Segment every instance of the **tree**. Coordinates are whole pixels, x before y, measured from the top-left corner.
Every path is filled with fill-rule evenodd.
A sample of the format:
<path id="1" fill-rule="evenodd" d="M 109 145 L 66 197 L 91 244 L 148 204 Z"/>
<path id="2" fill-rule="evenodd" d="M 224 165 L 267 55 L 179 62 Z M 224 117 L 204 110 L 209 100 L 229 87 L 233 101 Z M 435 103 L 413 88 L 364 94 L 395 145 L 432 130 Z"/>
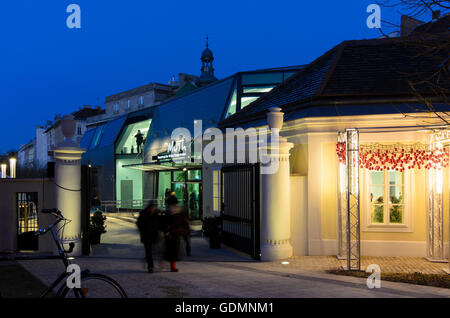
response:
<path id="1" fill-rule="evenodd" d="M 417 101 L 426 106 L 425 110 L 412 106 L 411 112 L 426 113 L 423 119 L 427 124 L 433 122 L 433 118 L 446 125 L 450 125 L 449 117 L 450 113 L 439 111 L 439 105 L 449 105 L 450 87 L 450 60 L 449 56 L 450 48 L 450 14 L 450 1 L 434 0 L 381 0 L 377 2 L 380 6 L 387 8 L 396 8 L 400 13 L 410 17 L 423 19 L 428 17 L 431 21 L 421 23 L 421 21 L 413 19 L 416 25 L 410 33 L 406 36 L 402 36 L 397 40 L 410 48 L 411 55 L 416 61 L 420 61 L 424 59 L 434 59 L 435 68 L 426 70 L 418 68 L 408 74 L 403 74 L 411 90 L 411 94 L 416 97 Z M 393 23 L 386 21 L 382 21 L 384 25 L 398 27 Z M 404 112 L 402 112 L 405 117 L 417 117 Z M 388 37 L 384 31 L 380 28 L 380 32 L 386 37 Z M 429 114 L 433 115 L 430 122 Z"/>

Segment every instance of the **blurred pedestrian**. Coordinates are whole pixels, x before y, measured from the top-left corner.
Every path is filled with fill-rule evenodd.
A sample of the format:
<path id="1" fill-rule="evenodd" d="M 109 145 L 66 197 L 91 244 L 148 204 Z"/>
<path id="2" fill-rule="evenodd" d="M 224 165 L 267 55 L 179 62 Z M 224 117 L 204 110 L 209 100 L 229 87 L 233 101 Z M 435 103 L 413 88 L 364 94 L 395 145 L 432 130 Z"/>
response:
<path id="1" fill-rule="evenodd" d="M 171 204 L 168 209 L 166 215 L 165 240 L 166 246 L 165 255 L 165 259 L 170 262 L 170 267 L 172 272 L 178 272 L 176 265 L 176 261 L 179 260 L 179 252 L 180 238 L 184 237 L 188 234 L 189 230 L 189 222 L 186 216 L 187 211 L 184 207 L 180 207 L 175 205 L 176 204 Z"/>
<path id="2" fill-rule="evenodd" d="M 157 205 L 151 202 L 146 208 L 141 211 L 139 216 L 137 220 L 137 226 L 140 233 L 141 241 L 144 245 L 146 257 L 147 267 L 149 273 L 153 273 L 154 268 L 153 259 L 153 255 L 152 251 L 153 245 L 157 243 L 160 226 L 160 222 L 158 212 Z"/>
<path id="3" fill-rule="evenodd" d="M 177 206 L 179 201 L 178 200 L 176 196 L 176 194 L 175 192 L 171 192 L 169 196 L 166 201 L 167 207 L 169 210 L 170 206 Z"/>

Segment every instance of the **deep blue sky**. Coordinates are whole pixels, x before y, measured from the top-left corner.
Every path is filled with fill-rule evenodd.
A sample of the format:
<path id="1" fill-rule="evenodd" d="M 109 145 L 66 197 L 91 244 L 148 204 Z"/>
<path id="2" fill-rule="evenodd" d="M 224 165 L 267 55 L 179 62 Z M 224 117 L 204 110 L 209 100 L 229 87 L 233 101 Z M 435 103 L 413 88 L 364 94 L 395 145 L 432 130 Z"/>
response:
<path id="1" fill-rule="evenodd" d="M 206 34 L 210 35 L 210 48 L 214 51 L 216 76 L 222 78 L 238 71 L 308 63 L 344 40 L 371 38 L 381 35 L 378 30 L 366 28 L 366 7 L 375 0 L 323 0 L 319 1 L 249 0 L 170 1 L 136 0 L 123 1 L 103 0 L 16 0 L 2 2 L 0 14 L 0 86 L 1 98 L 0 153 L 19 147 L 33 138 L 35 134 L 35 127 L 53 119 L 55 114 L 67 114 L 86 104 L 104 105 L 105 97 L 112 94 L 151 82 L 167 83 L 171 77 L 179 72 L 200 74 L 200 55 L 204 47 Z M 66 28 L 66 7 L 72 3 L 80 4 L 82 12 L 82 30 Z M 383 9 L 381 18 L 395 22 L 401 21 L 399 13 Z"/>

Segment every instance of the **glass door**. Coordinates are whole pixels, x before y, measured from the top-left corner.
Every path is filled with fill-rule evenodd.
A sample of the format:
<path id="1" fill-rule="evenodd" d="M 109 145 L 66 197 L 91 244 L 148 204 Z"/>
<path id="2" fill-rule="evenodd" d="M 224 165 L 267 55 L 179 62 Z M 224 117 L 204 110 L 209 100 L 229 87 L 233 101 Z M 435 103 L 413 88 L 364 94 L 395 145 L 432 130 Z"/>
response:
<path id="1" fill-rule="evenodd" d="M 178 205 L 181 206 L 185 206 L 186 193 L 186 184 L 183 182 L 174 182 L 173 185 L 173 190 L 175 193 L 175 195 L 178 200 Z"/>
<path id="2" fill-rule="evenodd" d="M 189 213 L 189 218 L 192 220 L 197 220 L 201 218 L 201 213 L 202 209 L 201 198 L 202 193 L 201 192 L 201 184 L 199 183 L 188 183 L 187 186 L 187 205 Z"/>

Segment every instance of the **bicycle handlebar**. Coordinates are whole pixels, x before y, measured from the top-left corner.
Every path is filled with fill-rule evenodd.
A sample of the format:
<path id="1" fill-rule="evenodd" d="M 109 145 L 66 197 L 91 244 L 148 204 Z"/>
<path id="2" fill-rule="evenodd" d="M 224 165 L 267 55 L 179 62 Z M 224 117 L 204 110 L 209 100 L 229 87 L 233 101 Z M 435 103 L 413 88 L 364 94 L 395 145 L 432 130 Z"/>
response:
<path id="1" fill-rule="evenodd" d="M 54 214 L 61 215 L 61 211 L 60 211 L 56 208 L 52 208 L 54 209 L 43 209 L 42 208 L 41 213 L 48 214 Z"/>
<path id="2" fill-rule="evenodd" d="M 42 208 L 41 213 L 48 214 L 52 214 L 56 216 L 57 218 L 55 222 L 50 225 L 46 228 L 39 229 L 39 230 L 35 232 L 35 235 L 41 235 L 45 234 L 49 231 L 60 222 L 65 219 L 64 218 L 62 215 L 61 211 L 57 210 L 59 209 L 53 208 L 55 209 L 43 209 Z"/>

